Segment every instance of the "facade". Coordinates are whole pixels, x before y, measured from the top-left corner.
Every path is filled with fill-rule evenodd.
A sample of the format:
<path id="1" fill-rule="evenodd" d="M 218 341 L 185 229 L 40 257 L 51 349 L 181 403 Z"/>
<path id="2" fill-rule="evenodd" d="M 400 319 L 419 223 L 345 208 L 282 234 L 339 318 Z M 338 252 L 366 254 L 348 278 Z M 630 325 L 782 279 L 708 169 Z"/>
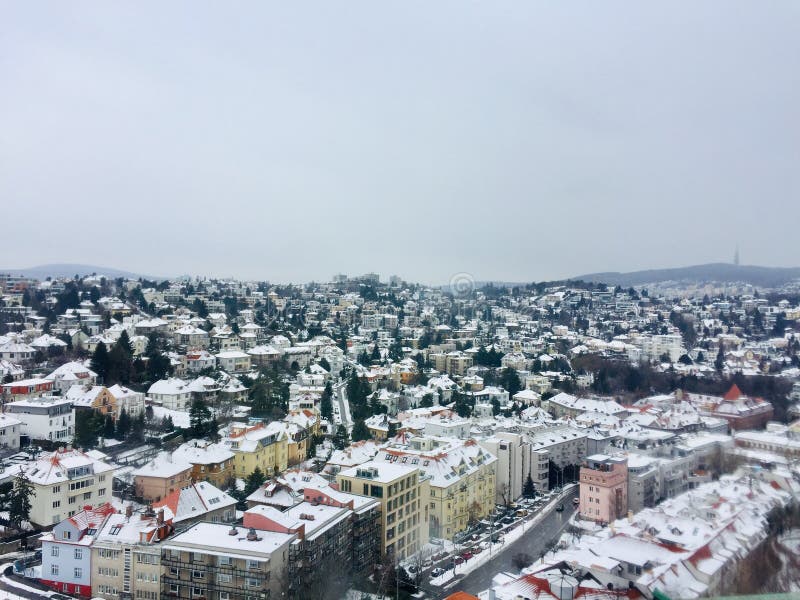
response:
<path id="1" fill-rule="evenodd" d="M 598 454 L 587 457 L 580 471 L 580 514 L 582 518 L 603 523 L 609 523 L 625 515 L 628 510 L 628 478 L 627 459 Z"/>
<path id="2" fill-rule="evenodd" d="M 25 399 L 6 404 L 5 411 L 21 422 L 21 435 L 26 436 L 32 440 L 40 439 L 45 440 L 68 442 L 72 440 L 75 422 L 74 411 L 70 400 L 54 396 L 45 396 Z"/>
<path id="3" fill-rule="evenodd" d="M 190 408 L 192 400 L 192 395 L 187 381 L 177 378 L 169 378 L 169 379 L 157 381 L 150 386 L 147 393 L 148 397 L 154 401 L 160 403 L 165 409 L 185 411 Z"/>
<path id="4" fill-rule="evenodd" d="M 54 385 L 53 380 L 38 378 L 31 378 L 29 379 L 22 379 L 8 383 L 3 384 L 3 396 L 5 402 L 20 400 L 30 398 L 34 398 L 52 394 Z"/>
<path id="5" fill-rule="evenodd" d="M 288 468 L 288 441 L 285 429 L 280 423 L 272 423 L 268 425 L 261 423 L 252 426 L 248 426 L 242 423 L 231 423 L 221 442 L 233 454 L 232 467 L 236 477 L 246 477 L 258 467 L 267 477 L 282 472 Z"/>
<path id="6" fill-rule="evenodd" d="M 77 450 L 62 449 L 51 453 L 44 453 L 35 461 L 26 465 L 24 475 L 32 485 L 35 493 L 31 500 L 30 521 L 42 527 L 50 526 L 74 515 L 86 507 L 99 506 L 111 501 L 114 467 Z"/>
<path id="7" fill-rule="evenodd" d="M 419 469 L 422 476 L 430 485 L 429 504 L 429 536 L 450 539 L 455 534 L 488 515 L 494 509 L 496 489 L 495 483 L 497 458 L 473 440 L 463 442 L 456 440 L 424 438 L 412 438 L 406 447 L 390 447 L 379 453 L 375 460 L 393 464 L 408 465 Z"/>
<path id="8" fill-rule="evenodd" d="M 19 449 L 20 445 L 21 421 L 7 414 L 0 414 L 0 448 Z"/>
<path id="9" fill-rule="evenodd" d="M 124 513 L 111 514 L 99 529 L 91 546 L 91 587 L 92 597 L 113 600 L 124 598 L 142 600 L 158 600 L 161 596 L 161 560 L 159 542 L 167 537 L 173 530 L 171 520 L 165 517 L 165 511 L 134 513 L 129 505 Z"/>
<path id="10" fill-rule="evenodd" d="M 170 452 L 162 452 L 147 464 L 134 472 L 134 486 L 136 496 L 147 502 L 158 502 L 172 493 L 190 484 L 193 467 L 189 462 L 175 460 Z"/>
<path id="11" fill-rule="evenodd" d="M 190 600 L 240 600 L 280 598 L 289 578 L 289 564 L 291 547 L 297 535 L 232 527 L 228 525 L 209 523 L 196 523 L 187 530 L 162 543 L 162 597 Z"/>
<path id="12" fill-rule="evenodd" d="M 381 549 L 381 557 L 390 556 L 402 560 L 420 549 L 428 541 L 429 501 L 429 482 L 423 479 L 418 468 L 373 459 L 359 466 L 340 471 L 336 477 L 340 491 L 378 499 L 381 504 L 381 528 L 382 532 Z"/>
<path id="13" fill-rule="evenodd" d="M 94 509 L 85 509 L 57 523 L 51 532 L 42 535 L 42 583 L 62 593 L 76 595 L 88 598 L 92 597 L 92 589 L 91 546 L 98 532 L 115 510 L 110 504 L 104 504 Z"/>
<path id="14" fill-rule="evenodd" d="M 227 488 L 229 484 L 234 478 L 234 455 L 223 443 L 212 443 L 196 440 L 181 445 L 173 453 L 173 460 L 190 463 L 192 467 L 191 478 L 194 482 L 207 481 L 216 487 Z"/>

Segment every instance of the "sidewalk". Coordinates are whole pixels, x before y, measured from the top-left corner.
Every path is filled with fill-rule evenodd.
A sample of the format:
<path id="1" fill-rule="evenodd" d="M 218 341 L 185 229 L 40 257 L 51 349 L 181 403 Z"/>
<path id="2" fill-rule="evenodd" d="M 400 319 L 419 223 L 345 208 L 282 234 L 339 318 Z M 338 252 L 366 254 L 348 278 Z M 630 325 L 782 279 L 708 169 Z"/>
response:
<path id="1" fill-rule="evenodd" d="M 491 544 L 491 550 L 487 549 L 467 560 L 453 569 L 448 569 L 442 576 L 430 579 L 430 585 L 436 587 L 443 587 L 455 579 L 468 574 L 477 568 L 488 562 L 510 547 L 526 533 L 530 532 L 536 525 L 571 493 L 578 484 L 569 484 L 564 487 L 559 495 L 551 500 L 545 505 L 528 521 L 524 518 L 521 523 L 510 529 L 504 529 L 500 531 L 504 537 L 505 541 Z"/>

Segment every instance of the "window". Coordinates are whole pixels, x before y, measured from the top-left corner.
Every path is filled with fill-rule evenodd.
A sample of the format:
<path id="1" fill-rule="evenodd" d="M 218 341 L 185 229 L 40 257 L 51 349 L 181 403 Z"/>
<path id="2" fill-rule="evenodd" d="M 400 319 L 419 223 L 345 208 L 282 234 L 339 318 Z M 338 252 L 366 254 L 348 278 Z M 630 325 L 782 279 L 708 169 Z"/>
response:
<path id="1" fill-rule="evenodd" d="M 196 587 L 192 587 L 192 597 L 202 597 L 206 594 L 203 592 L 205 592 L 204 588 Z"/>
<path id="2" fill-rule="evenodd" d="M 200 570 L 193 570 L 192 573 L 192 578 L 195 579 L 204 579 L 205 575 L 205 572 Z"/>
<path id="3" fill-rule="evenodd" d="M 51 575 L 58 576 L 59 574 L 59 566 L 54 564 L 55 565 L 51 565 Z"/>
<path id="4" fill-rule="evenodd" d="M 85 492 L 83 496 L 83 499 L 86 500 L 91 499 L 92 494 L 91 491 L 89 492 Z"/>
<path id="5" fill-rule="evenodd" d="M 75 560 L 81 560 L 82 558 L 82 548 L 76 548 L 74 551 L 74 556 Z"/>
<path id="6" fill-rule="evenodd" d="M 224 573 L 220 573 L 217 577 L 217 582 L 220 583 L 231 583 L 232 579 L 232 575 L 230 574 Z"/>
<path id="7" fill-rule="evenodd" d="M 117 525 L 114 525 L 109 532 L 109 535 L 118 535 L 122 528 L 121 524 Z"/>
<path id="8" fill-rule="evenodd" d="M 51 556 L 56 557 L 60 556 L 59 555 L 59 547 L 57 546 L 52 546 L 51 549 Z"/>
<path id="9" fill-rule="evenodd" d="M 53 491 L 51 492 L 55 494 L 60 493 L 60 486 L 53 486 L 52 490 Z"/>
<path id="10" fill-rule="evenodd" d="M 67 539 L 71 539 L 71 532 L 66 530 L 62 532 L 62 539 L 69 540 Z"/>
<path id="11" fill-rule="evenodd" d="M 219 600 L 229 600 L 229 592 L 219 592 Z"/>
<path id="12" fill-rule="evenodd" d="M 74 578 L 77 579 L 81 579 L 82 577 L 82 568 L 75 568 L 74 571 Z"/>
<path id="13" fill-rule="evenodd" d="M 248 563 L 248 568 L 251 569 L 259 569 L 260 565 L 259 561 L 253 560 L 249 560 Z"/>
<path id="14" fill-rule="evenodd" d="M 106 491 L 106 488 L 100 488 L 98 491 L 98 496 L 104 496 Z"/>
<path id="15" fill-rule="evenodd" d="M 229 556 L 220 556 L 218 559 L 218 564 L 221 566 L 230 566 L 232 563 L 232 558 Z"/>
<path id="16" fill-rule="evenodd" d="M 169 587 L 169 594 L 172 595 L 178 595 L 179 590 L 179 586 L 176 584 L 170 584 Z"/>
<path id="17" fill-rule="evenodd" d="M 258 578 L 253 578 L 247 577 L 246 580 L 247 587 L 256 588 L 261 586 L 261 580 Z"/>

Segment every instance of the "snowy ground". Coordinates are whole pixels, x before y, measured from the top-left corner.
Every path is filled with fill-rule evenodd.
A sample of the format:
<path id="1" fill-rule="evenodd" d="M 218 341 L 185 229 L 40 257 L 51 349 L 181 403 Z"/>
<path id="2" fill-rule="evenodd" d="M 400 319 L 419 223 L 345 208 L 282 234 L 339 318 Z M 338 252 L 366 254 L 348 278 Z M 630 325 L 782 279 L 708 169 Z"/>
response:
<path id="1" fill-rule="evenodd" d="M 561 493 L 546 504 L 532 517 L 523 519 L 521 523 L 512 529 L 504 528 L 501 532 L 504 537 L 503 542 L 492 543 L 490 548 L 486 549 L 452 569 L 447 570 L 442 576 L 430 580 L 431 586 L 444 586 L 456 577 L 465 575 L 494 558 L 499 553 L 504 551 L 510 547 L 527 532 L 537 525 L 544 517 L 548 513 L 560 503 L 571 493 L 575 484 L 570 484 L 563 489 Z"/>

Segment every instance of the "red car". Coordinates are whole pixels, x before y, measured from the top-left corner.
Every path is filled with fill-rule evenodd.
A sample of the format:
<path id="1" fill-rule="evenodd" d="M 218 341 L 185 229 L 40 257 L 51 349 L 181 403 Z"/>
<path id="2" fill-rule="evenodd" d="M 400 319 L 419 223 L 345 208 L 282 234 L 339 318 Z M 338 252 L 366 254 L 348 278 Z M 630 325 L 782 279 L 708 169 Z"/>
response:
<path id="1" fill-rule="evenodd" d="M 454 563 L 455 565 L 459 565 L 464 563 L 464 558 L 460 557 L 462 556 L 457 556 L 456 558 L 455 556 Z"/>
<path id="2" fill-rule="evenodd" d="M 460 555 L 464 560 L 468 560 L 473 557 L 473 556 L 472 552 L 468 551 L 465 551 Z"/>

